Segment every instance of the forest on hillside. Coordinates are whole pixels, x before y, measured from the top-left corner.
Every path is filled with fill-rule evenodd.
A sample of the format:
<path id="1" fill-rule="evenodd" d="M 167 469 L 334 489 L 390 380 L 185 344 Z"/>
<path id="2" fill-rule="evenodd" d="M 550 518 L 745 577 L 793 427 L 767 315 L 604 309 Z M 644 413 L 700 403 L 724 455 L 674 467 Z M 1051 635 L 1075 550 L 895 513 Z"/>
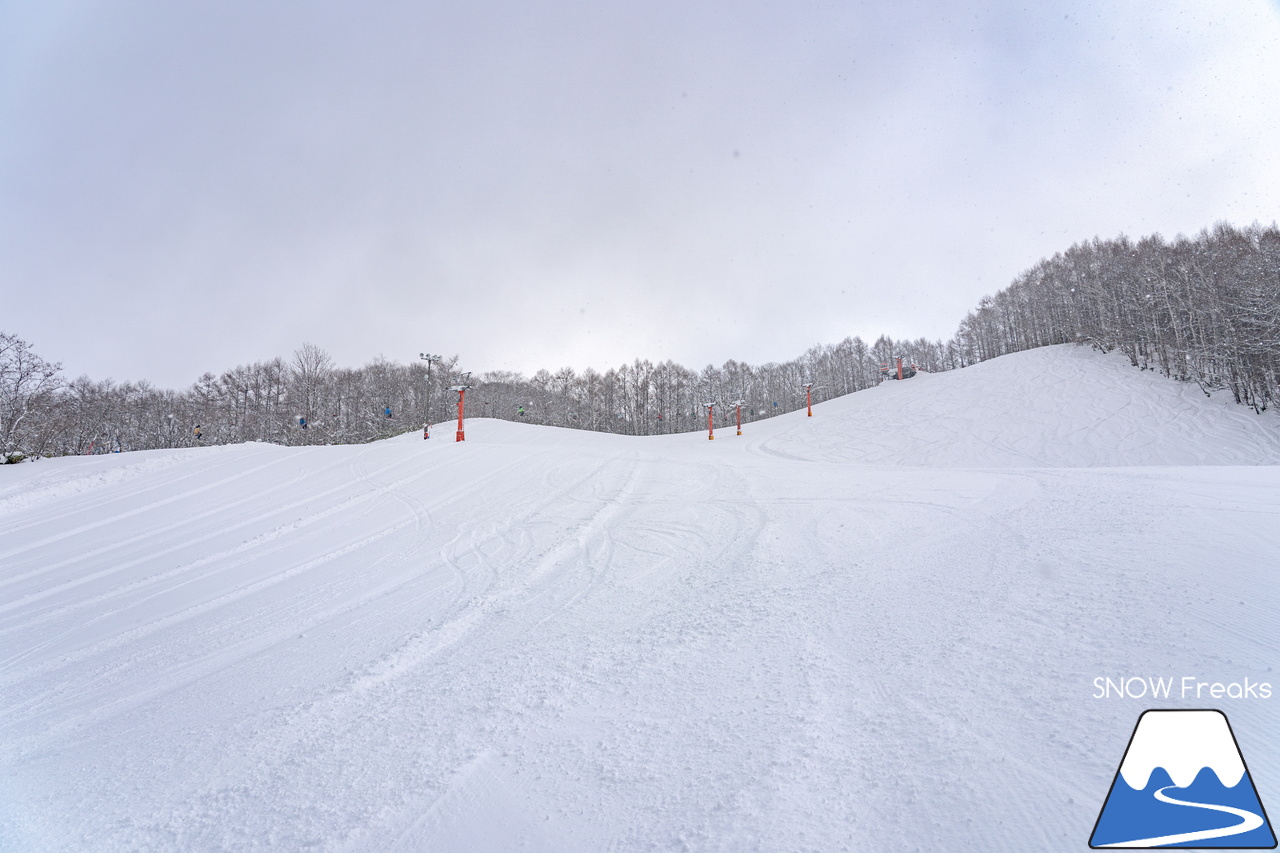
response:
<path id="1" fill-rule="evenodd" d="M 400 362 L 379 359 L 357 369 L 339 368 L 322 349 L 306 343 L 291 356 L 206 374 L 184 391 L 157 389 L 149 384 L 62 377 L 60 365 L 45 360 L 17 335 L 0 332 L 0 451 L 6 459 L 251 441 L 293 445 L 367 442 L 450 420 L 456 411 L 455 385 L 467 383 L 467 415 L 636 435 L 682 432 L 706 428 L 705 402 L 717 402 L 717 422 L 728 423 L 731 401 L 743 400 L 744 420 L 756 420 L 801 408 L 810 382 L 814 403 L 874 386 L 897 356 L 925 371 L 951 370 L 1009 353 L 1047 345 L 1074 342 L 1125 353 L 1133 365 L 1211 389 L 1229 389 L 1236 401 L 1260 413 L 1274 403 L 1280 384 L 1280 229 L 1275 225 L 1240 228 L 1221 223 L 1192 237 L 1094 240 L 1075 245 L 1021 273 L 1008 287 L 979 301 L 949 341 L 847 338 L 836 344 L 815 346 L 790 362 L 753 365 L 732 360 L 697 371 L 675 363 L 640 360 L 604 371 L 542 370 L 530 377 L 496 370 L 475 376 L 462 371 L 458 357 Z"/>

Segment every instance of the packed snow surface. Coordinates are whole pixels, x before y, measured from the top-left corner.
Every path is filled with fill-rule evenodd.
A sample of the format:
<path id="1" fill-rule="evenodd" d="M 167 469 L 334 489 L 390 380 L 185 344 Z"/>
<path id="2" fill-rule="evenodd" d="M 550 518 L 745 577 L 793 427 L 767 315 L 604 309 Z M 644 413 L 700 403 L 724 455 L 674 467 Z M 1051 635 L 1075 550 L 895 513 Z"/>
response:
<path id="1" fill-rule="evenodd" d="M 1279 688 L 1280 431 L 1277 420 L 1084 348 L 1054 347 L 894 383 L 733 431 L 639 438 L 472 419 L 460 445 L 447 427 L 364 446 L 286 448 L 255 444 L 46 460 L 0 468 L 0 850 L 368 850 L 1075 851 L 1084 849 L 1139 713 L 1149 707 L 1218 707 L 1227 712 L 1263 802 L 1280 802 L 1280 698 L 1096 698 L 1095 678 L 1188 677 L 1207 683 L 1271 682 Z"/>

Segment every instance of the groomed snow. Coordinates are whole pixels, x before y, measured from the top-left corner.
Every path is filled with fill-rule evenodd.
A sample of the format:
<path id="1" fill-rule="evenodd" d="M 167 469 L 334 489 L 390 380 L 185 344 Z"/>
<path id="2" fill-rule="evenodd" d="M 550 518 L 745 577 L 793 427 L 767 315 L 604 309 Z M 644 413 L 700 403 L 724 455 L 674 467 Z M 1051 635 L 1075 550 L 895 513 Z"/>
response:
<path id="1" fill-rule="evenodd" d="M 642 439 L 472 419 L 464 444 L 412 434 L 367 446 L 298 448 L 246 445 L 49 460 L 0 468 L 0 850 L 419 850 L 1028 851 L 1084 849 L 1139 712 L 1149 707 L 1208 707 L 1207 699 L 1094 699 L 1097 676 L 1192 676 L 1208 682 L 1272 681 L 1280 647 L 1280 439 L 1279 422 L 1085 348 L 1055 347 L 883 386 L 782 417 L 718 432 Z M 1277 699 L 1222 700 L 1264 804 L 1280 795 Z"/>

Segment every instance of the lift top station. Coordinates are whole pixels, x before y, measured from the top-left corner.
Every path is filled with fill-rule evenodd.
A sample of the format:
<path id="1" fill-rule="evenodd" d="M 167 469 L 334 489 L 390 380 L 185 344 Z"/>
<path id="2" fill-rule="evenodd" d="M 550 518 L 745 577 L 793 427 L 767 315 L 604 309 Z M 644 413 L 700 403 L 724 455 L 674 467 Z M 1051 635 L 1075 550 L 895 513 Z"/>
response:
<path id="1" fill-rule="evenodd" d="M 915 365 L 904 364 L 903 358 L 899 356 L 895 358 L 895 364 L 883 364 L 879 367 L 882 379 L 891 379 L 898 380 L 910 378 L 916 375 L 917 369 Z"/>

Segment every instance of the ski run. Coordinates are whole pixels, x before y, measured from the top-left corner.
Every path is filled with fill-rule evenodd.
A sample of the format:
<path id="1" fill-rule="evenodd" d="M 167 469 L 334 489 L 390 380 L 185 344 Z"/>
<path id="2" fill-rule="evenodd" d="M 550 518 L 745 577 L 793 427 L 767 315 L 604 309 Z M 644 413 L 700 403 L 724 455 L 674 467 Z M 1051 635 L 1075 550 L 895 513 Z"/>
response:
<path id="1" fill-rule="evenodd" d="M 646 851 L 1079 851 L 1085 847 L 1138 715 L 1148 707 L 1221 708 L 1229 715 L 1264 803 L 1280 804 L 1280 699 L 1096 697 L 1095 678 L 1163 678 L 1280 684 L 1280 420 L 1129 365 L 1123 356 L 1060 345 L 883 386 L 735 430 L 637 438 L 473 418 L 459 444 L 450 425 L 368 445 L 289 448 L 251 444 L 43 460 L 0 468 L 0 850 Z"/>

